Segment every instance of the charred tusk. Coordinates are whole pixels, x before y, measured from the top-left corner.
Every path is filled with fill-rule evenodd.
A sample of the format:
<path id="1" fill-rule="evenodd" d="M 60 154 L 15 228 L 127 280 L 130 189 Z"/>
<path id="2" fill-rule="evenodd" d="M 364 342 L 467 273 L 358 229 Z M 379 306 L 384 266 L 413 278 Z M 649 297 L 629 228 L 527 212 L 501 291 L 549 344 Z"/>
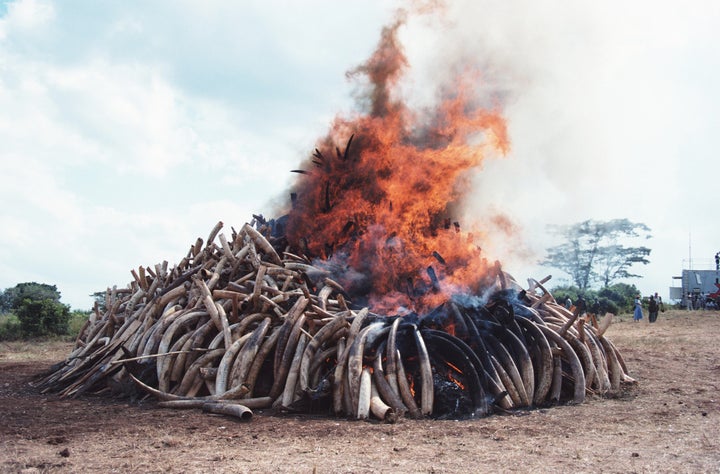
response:
<path id="1" fill-rule="evenodd" d="M 286 344 L 278 371 L 269 395 L 272 398 L 276 398 L 282 393 L 287 381 L 287 377 L 294 359 L 299 340 L 305 337 L 302 330 L 302 326 L 305 322 L 305 315 L 302 313 L 295 323 L 290 333 L 290 335 Z M 304 343 L 303 348 L 304 351 Z"/>
<path id="2" fill-rule="evenodd" d="M 397 366 L 395 354 L 396 352 L 396 342 L 397 332 L 400 322 L 400 318 L 396 318 L 391 327 L 387 340 L 386 354 L 387 368 L 385 377 L 389 385 L 395 394 L 400 395 L 398 383 Z"/>
<path id="3" fill-rule="evenodd" d="M 310 376 L 311 362 L 318 349 L 329 339 L 334 335 L 337 330 L 343 327 L 346 323 L 345 317 L 336 316 L 332 321 L 321 328 L 313 337 L 307 345 L 304 352 L 300 370 L 300 389 L 306 392 L 310 387 Z"/>
<path id="4" fill-rule="evenodd" d="M 280 331 L 278 330 L 274 330 L 261 345 L 259 350 L 254 359 L 248 371 L 248 374 L 245 380 L 245 385 L 249 386 L 250 392 L 248 393 L 253 394 L 255 383 L 262 367 L 270 352 L 275 347 Z"/>
<path id="5" fill-rule="evenodd" d="M 523 402 L 518 389 L 514 385 L 513 381 L 504 368 L 502 364 L 498 361 L 494 355 L 491 355 L 490 358 L 505 389 L 511 400 L 511 407 L 514 408 L 522 406 Z"/>
<path id="6" fill-rule="evenodd" d="M 300 296 L 292 307 L 285 316 L 283 324 L 280 327 L 280 332 L 275 353 L 273 366 L 275 380 L 279 378 L 279 371 L 282 364 L 285 353 L 285 349 L 293 329 L 297 320 L 303 313 L 310 300 L 304 296 Z"/>
<path id="7" fill-rule="evenodd" d="M 506 375 L 510 378 L 511 384 L 515 389 L 514 394 L 518 396 L 520 400 L 514 400 L 516 407 L 525 406 L 530 406 L 531 400 L 526 389 L 518 367 L 507 348 L 500 341 L 493 338 L 488 338 L 488 342 L 496 359 L 493 362 L 497 371 L 497 364 L 500 364 Z M 507 385 L 506 381 L 501 378 L 503 383 L 511 394 L 513 393 Z"/>
<path id="8" fill-rule="evenodd" d="M 381 346 L 374 361 L 373 370 L 373 385 L 379 393 L 382 398 L 388 402 L 397 416 L 403 416 L 407 411 L 407 409 L 403 403 L 399 393 L 396 393 L 390 386 L 386 378 L 383 370 L 382 361 L 383 348 Z"/>
<path id="9" fill-rule="evenodd" d="M 287 408 L 292 404 L 295 398 L 299 372 L 303 352 L 304 352 L 307 341 L 307 335 L 302 334 L 297 344 L 296 350 L 289 369 L 282 398 L 282 406 Z"/>
<path id="10" fill-rule="evenodd" d="M 417 405 L 411 392 L 407 377 L 404 369 L 399 350 L 396 350 L 395 359 L 397 370 L 397 381 L 401 397 L 411 417 L 416 418 L 420 418 L 421 416 L 420 410 Z"/>

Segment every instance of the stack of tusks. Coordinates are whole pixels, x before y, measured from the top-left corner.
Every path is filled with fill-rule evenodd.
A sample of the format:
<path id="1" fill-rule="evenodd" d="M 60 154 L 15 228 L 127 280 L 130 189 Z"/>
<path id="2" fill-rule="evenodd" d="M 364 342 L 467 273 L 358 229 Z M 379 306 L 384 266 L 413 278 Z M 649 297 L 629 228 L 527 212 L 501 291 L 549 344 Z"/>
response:
<path id="1" fill-rule="evenodd" d="M 482 354 L 475 353 L 451 334 L 403 322 L 403 318 L 381 318 L 364 309 L 357 311 L 349 308 L 341 286 L 307 259 L 285 252 L 282 258 L 253 222 L 232 233 L 231 242 L 221 233 L 222 221 L 214 227 L 205 246 L 199 238 L 179 264 L 169 271 L 167 262 L 131 272 L 134 279 L 125 289 L 108 288 L 102 313 L 98 304 L 77 337 L 76 345 L 69 357 L 34 382 L 38 389 L 67 397 L 106 392 L 131 380 L 145 391 L 159 398 L 161 407 L 194 408 L 251 419 L 253 408 L 295 409 L 299 400 L 323 393 L 331 395 L 333 413 L 361 419 L 373 417 L 392 423 L 399 416 L 433 416 L 434 351 L 456 352 L 455 362 L 463 366 L 476 416 L 490 414 L 493 405 L 505 410 L 564 402 L 583 403 L 586 393 L 604 394 L 619 391 L 621 382 L 632 382 L 620 353 L 603 334 L 613 315 L 608 314 L 597 326 L 558 304 L 540 281 L 531 280 L 525 291 L 506 273 L 499 269 L 494 285 L 498 291 L 510 288 L 522 293 L 529 317 L 515 315 L 505 338 L 484 335 Z M 143 377 L 130 368 L 133 362 L 152 367 L 153 377 Z M 414 348 L 400 352 L 399 333 L 414 340 Z M 406 372 L 409 357 L 420 367 L 414 375 Z M 562 397 L 570 385 L 572 396 Z M 420 382 L 416 393 L 412 381 Z"/>

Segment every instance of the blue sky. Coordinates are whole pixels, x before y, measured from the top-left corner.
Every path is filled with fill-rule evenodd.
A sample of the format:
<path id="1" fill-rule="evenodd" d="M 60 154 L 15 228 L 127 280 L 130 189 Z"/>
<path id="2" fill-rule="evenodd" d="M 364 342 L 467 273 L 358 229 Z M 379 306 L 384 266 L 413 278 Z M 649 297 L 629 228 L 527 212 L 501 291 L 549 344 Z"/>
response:
<path id="1" fill-rule="evenodd" d="M 30 280 L 57 285 L 66 303 L 79 310 L 91 307 L 90 293 L 130 282 L 130 269 L 162 262 L 177 263 L 197 237 L 205 238 L 218 220 L 237 229 L 256 212 L 271 214 L 272 202 L 285 198 L 292 170 L 310 152 L 336 113 L 351 111 L 353 87 L 344 74 L 369 56 L 400 3 L 388 1 L 152 1 L 64 2 L 48 0 L 0 1 L 0 289 Z M 544 226 L 593 219 L 629 218 L 652 228 L 651 264 L 637 269 L 645 278 L 631 281 L 646 293 L 659 291 L 663 296 L 689 256 L 690 241 L 695 268 L 708 264 L 720 245 L 714 197 L 718 172 L 720 85 L 720 5 L 711 1 L 479 1 L 455 1 L 444 15 L 413 17 L 400 33 L 412 67 L 402 91 L 419 106 L 433 100 L 433 86 L 445 80 L 459 60 L 482 66 L 484 86 L 502 98 L 513 148 L 506 157 L 487 161 L 478 177 L 466 220 L 501 211 L 518 225 L 517 239 L 490 249 L 520 281 L 551 272 L 534 265 L 550 241 Z"/>

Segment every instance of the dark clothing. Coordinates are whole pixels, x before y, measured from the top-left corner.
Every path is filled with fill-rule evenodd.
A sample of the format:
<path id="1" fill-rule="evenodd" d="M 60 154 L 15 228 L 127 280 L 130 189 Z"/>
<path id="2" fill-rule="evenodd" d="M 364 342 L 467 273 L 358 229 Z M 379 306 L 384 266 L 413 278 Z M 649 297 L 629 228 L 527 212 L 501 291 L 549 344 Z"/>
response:
<path id="1" fill-rule="evenodd" d="M 576 310 L 577 314 L 581 315 L 585 313 L 587 309 L 585 300 L 580 296 L 577 300 L 576 303 Z"/>
<path id="2" fill-rule="evenodd" d="M 649 313 L 649 321 L 650 323 L 654 323 L 656 321 L 659 309 L 659 306 L 656 300 L 652 297 L 651 297 L 649 301 L 648 309 Z"/>

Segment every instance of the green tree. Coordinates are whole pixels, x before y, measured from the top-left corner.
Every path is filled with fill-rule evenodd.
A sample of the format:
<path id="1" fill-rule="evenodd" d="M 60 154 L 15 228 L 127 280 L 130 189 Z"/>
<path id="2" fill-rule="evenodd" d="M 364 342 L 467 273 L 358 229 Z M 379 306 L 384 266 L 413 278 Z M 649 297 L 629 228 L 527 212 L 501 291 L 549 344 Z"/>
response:
<path id="1" fill-rule="evenodd" d="M 635 295 L 641 294 L 638 288 L 634 285 L 623 283 L 618 283 L 601 289 L 598 293 L 598 295 L 611 301 L 619 307 L 632 311 L 634 304 Z"/>
<path id="2" fill-rule="evenodd" d="M 105 312 L 107 308 L 106 308 L 105 304 L 106 300 L 106 292 L 104 291 L 99 291 L 91 294 L 90 296 L 92 296 L 94 300 L 98 305 L 98 308 L 100 312 Z"/>
<path id="3" fill-rule="evenodd" d="M 24 298 L 14 310 L 20 322 L 23 335 L 33 337 L 51 335 L 63 335 L 68 333 L 68 322 L 70 318 L 70 307 L 48 298 L 42 299 L 34 299 Z"/>
<path id="4" fill-rule="evenodd" d="M 650 230 L 645 224 L 632 222 L 627 219 L 616 219 L 608 221 L 587 220 L 576 224 L 551 227 L 553 232 L 563 237 L 564 242 L 547 250 L 547 256 L 540 264 L 557 268 L 569 274 L 574 284 L 581 290 L 585 290 L 600 282 L 603 287 L 608 287 L 618 280 L 624 278 L 641 277 L 630 272 L 630 266 L 637 264 L 647 264 L 651 249 L 643 246 L 625 247 L 622 242 L 626 240 L 641 238 L 650 238 Z"/>
<path id="5" fill-rule="evenodd" d="M 20 331 L 24 337 L 33 337 L 49 335 L 67 335 L 70 316 L 70 307 L 60 303 L 61 296 L 56 286 L 42 283 L 26 282 L 7 289 L 0 294 L 0 302 L 3 312 L 12 312 L 19 321 Z"/>
<path id="6" fill-rule="evenodd" d="M 0 310 L 3 312 L 8 312 L 18 308 L 24 299 L 39 300 L 48 299 L 55 302 L 59 302 L 61 297 L 60 293 L 55 285 L 50 285 L 42 283 L 30 282 L 16 284 L 16 286 L 5 290 L 0 294 Z"/>

